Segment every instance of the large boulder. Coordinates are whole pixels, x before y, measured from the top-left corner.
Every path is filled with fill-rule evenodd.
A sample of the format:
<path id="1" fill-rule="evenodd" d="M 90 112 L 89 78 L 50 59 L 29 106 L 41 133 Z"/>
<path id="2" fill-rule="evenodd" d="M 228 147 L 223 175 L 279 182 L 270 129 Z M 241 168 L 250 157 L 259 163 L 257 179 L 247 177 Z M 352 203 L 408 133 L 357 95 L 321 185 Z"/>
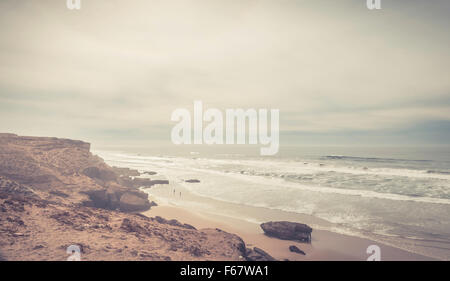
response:
<path id="1" fill-rule="evenodd" d="M 85 192 L 89 197 L 89 201 L 84 202 L 85 207 L 86 206 L 114 210 L 118 209 L 122 211 L 128 212 L 141 211 L 147 210 L 152 206 L 157 205 L 153 202 L 149 202 L 147 193 L 137 190 L 129 190 L 115 186 L 111 186 L 107 189 L 95 190 Z"/>
<path id="2" fill-rule="evenodd" d="M 309 243 L 311 242 L 311 236 L 312 228 L 305 224 L 298 223 L 285 221 L 270 221 L 272 222 L 267 222 L 260 225 L 266 235 L 277 238 L 285 240 L 291 240 Z"/>
<path id="3" fill-rule="evenodd" d="M 134 193 L 129 192 L 125 192 L 121 197 L 119 203 L 119 207 L 121 211 L 128 212 L 133 212 L 144 211 L 150 209 L 151 205 L 147 198 L 143 198 Z"/>
<path id="4" fill-rule="evenodd" d="M 124 191 L 121 190 L 116 188 L 111 188 L 111 187 L 106 190 L 106 195 L 108 202 L 108 209 L 115 210 L 118 208 L 119 208 L 119 203 L 120 199 L 124 192 Z"/>
<path id="5" fill-rule="evenodd" d="M 86 206 L 93 207 L 105 209 L 110 209 L 109 205 L 109 201 L 107 193 L 105 189 L 100 189 L 102 190 L 92 190 L 85 192 L 89 197 L 89 201 L 82 202 Z"/>

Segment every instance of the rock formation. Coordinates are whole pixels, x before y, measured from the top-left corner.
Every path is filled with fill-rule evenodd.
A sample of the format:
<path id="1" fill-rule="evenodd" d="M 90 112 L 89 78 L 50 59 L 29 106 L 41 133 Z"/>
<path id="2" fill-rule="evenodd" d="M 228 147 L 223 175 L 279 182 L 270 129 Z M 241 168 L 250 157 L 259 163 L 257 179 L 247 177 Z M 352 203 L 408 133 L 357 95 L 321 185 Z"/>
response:
<path id="1" fill-rule="evenodd" d="M 260 225 L 266 235 L 269 236 L 274 237 L 285 240 L 291 240 L 310 243 L 311 239 L 312 228 L 305 224 L 298 223 L 285 221 L 274 221 L 276 222 L 270 221 L 272 222 L 263 223 Z"/>
<path id="2" fill-rule="evenodd" d="M 249 252 L 241 238 L 235 235 L 216 229 L 196 229 L 192 226 L 173 220 L 167 220 L 160 217 L 150 218 L 138 213 L 129 213 L 148 209 L 155 203 L 148 201 L 148 195 L 132 186 L 123 185 L 121 179 L 132 177 L 137 174 L 132 170 L 112 168 L 105 164 L 102 159 L 89 153 L 90 145 L 86 142 L 52 138 L 22 137 L 12 134 L 0 134 L 0 260 L 66 260 L 68 256 L 66 250 L 71 244 L 81 247 L 81 260 L 255 260 L 267 258 L 262 251 L 254 249 Z"/>
<path id="3" fill-rule="evenodd" d="M 145 197 L 145 199 L 135 194 L 126 192 L 120 197 L 119 206 L 120 210 L 122 211 L 129 212 L 133 212 L 147 210 L 151 207 L 150 203 Z"/>
<path id="4" fill-rule="evenodd" d="M 200 180 L 196 179 L 187 179 L 189 180 L 185 180 L 185 182 L 190 183 L 200 183 Z"/>
<path id="5" fill-rule="evenodd" d="M 17 182 L 41 190 L 46 190 L 60 201 L 81 203 L 86 206 L 113 210 L 118 209 L 125 211 L 142 211 L 150 208 L 151 204 L 146 193 L 137 190 L 138 184 L 127 186 L 121 184 L 124 179 L 123 173 L 136 174 L 132 170 L 124 168 L 112 168 L 105 164 L 102 159 L 89 153 L 90 144 L 84 142 L 65 139 L 33 137 L 22 137 L 12 134 L 0 134 L 0 175 Z"/>
<path id="6" fill-rule="evenodd" d="M 56 201 L 44 199 L 46 192 L 39 190 L 34 191 L 25 186 L 0 177 L 0 251 L 2 260 L 67 260 L 66 248 L 72 245 L 77 245 L 82 249 L 81 260 L 240 260 L 245 254 L 245 247 L 243 241 L 238 236 L 215 229 L 205 229 L 197 230 L 193 227 L 176 222 L 151 218 L 142 215 L 88 207 L 78 204 L 67 204 Z"/>

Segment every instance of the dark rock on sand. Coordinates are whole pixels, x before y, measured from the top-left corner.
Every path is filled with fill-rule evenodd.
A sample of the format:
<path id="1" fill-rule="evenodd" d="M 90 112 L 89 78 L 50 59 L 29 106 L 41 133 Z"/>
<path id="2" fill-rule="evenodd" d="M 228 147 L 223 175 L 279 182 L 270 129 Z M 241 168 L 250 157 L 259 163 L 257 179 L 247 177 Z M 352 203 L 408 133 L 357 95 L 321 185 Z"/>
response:
<path id="1" fill-rule="evenodd" d="M 196 179 L 188 179 L 190 180 L 185 180 L 185 182 L 190 183 L 200 183 L 200 180 Z"/>
<path id="2" fill-rule="evenodd" d="M 266 235 L 277 238 L 285 240 L 291 240 L 310 243 L 311 241 L 311 236 L 312 228 L 305 224 L 298 223 L 285 221 L 274 221 L 276 222 L 271 221 L 271 222 L 264 223 L 260 225 Z"/>
<path id="3" fill-rule="evenodd" d="M 289 250 L 292 252 L 298 253 L 304 255 L 305 255 L 307 254 L 296 246 L 295 245 L 291 245 L 290 247 L 289 245 Z"/>

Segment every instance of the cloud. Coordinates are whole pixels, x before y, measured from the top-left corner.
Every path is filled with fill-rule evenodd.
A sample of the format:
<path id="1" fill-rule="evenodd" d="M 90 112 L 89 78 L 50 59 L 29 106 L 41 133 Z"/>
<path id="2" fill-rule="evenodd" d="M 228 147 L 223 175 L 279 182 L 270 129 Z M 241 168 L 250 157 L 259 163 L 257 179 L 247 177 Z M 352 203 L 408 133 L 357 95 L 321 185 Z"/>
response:
<path id="1" fill-rule="evenodd" d="M 260 1 L 132 1 L 84 1 L 81 11 L 69 11 L 62 1 L 1 1 L 0 6 L 0 89 L 1 117 L 0 130 L 71 136 L 84 138 L 116 135 L 120 132 L 134 131 L 133 137 L 164 139 L 165 127 L 168 136 L 171 128 L 170 113 L 178 107 L 192 107 L 193 100 L 202 100 L 206 106 L 221 108 L 279 108 L 281 113 L 281 130 L 327 132 L 401 129 L 423 121 L 445 121 L 449 119 L 450 85 L 448 19 L 442 11 L 450 7 L 445 1 L 433 1 L 434 5 L 415 1 L 398 1 L 384 4 L 382 12 L 369 11 L 358 1 Z"/>

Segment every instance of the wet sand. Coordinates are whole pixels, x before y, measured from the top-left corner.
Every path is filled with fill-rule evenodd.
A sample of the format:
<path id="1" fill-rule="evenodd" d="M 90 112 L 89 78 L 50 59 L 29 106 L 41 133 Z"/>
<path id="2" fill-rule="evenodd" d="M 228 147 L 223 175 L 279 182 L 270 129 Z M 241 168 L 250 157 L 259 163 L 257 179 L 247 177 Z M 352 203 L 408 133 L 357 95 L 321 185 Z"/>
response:
<path id="1" fill-rule="evenodd" d="M 245 242 L 248 247 L 257 247 L 264 250 L 278 260 L 293 260 L 297 261 L 308 260 L 358 260 L 362 261 L 366 260 L 371 255 L 366 253 L 367 247 L 371 245 L 378 245 L 381 250 L 381 260 L 433 260 L 432 258 L 412 253 L 404 250 L 389 246 L 367 239 L 355 237 L 323 230 L 314 230 L 312 234 L 312 244 L 301 243 L 269 237 L 264 234 L 258 223 L 251 222 L 233 217 L 224 216 L 210 213 L 200 210 L 194 210 L 178 206 L 173 206 L 167 204 L 151 208 L 152 209 L 143 213 L 149 217 L 160 216 L 169 219 L 176 219 L 184 223 L 190 224 L 199 229 L 206 228 L 219 228 L 225 231 L 239 235 Z M 307 254 L 305 256 L 300 254 L 289 252 L 289 245 L 295 245 Z"/>

